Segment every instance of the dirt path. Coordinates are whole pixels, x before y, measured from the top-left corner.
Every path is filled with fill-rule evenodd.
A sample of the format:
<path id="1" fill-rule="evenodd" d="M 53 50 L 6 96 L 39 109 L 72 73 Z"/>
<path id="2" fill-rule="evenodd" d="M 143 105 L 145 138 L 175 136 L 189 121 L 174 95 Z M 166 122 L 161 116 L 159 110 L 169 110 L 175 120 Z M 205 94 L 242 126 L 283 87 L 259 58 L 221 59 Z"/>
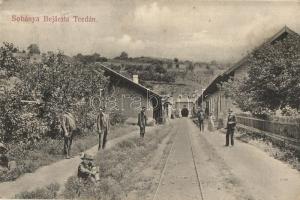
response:
<path id="1" fill-rule="evenodd" d="M 300 173 L 289 166 L 269 156 L 269 155 L 253 146 L 237 141 L 234 147 L 225 147 L 224 144 L 225 135 L 218 132 L 207 132 L 201 133 L 191 120 L 184 118 L 176 122 L 178 133 L 171 153 L 164 172 L 161 184 L 158 189 L 155 200 L 177 200 L 175 199 L 185 200 L 194 199 L 215 200 L 219 199 L 226 200 L 300 200 Z M 198 187 L 197 180 L 197 173 L 200 181 L 200 187 Z M 202 197 L 200 194 L 200 189 L 202 192 Z M 195 162 L 196 167 L 192 163 Z"/>
<path id="2" fill-rule="evenodd" d="M 234 147 L 224 147 L 224 135 L 217 131 L 200 133 L 199 130 L 190 119 L 185 118 L 176 120 L 172 124 L 167 127 L 166 126 L 160 131 L 173 131 L 178 133 L 174 139 L 173 147 L 163 172 L 160 184 L 155 196 L 156 200 L 180 199 L 181 200 L 195 200 L 199 199 L 212 200 L 300 200 L 300 173 L 292 168 L 288 165 L 271 157 L 266 153 L 253 146 L 237 141 L 237 139 Z M 1 198 L 5 198 L 13 197 L 15 194 L 25 190 L 32 190 L 56 182 L 63 186 L 68 177 L 76 173 L 80 158 L 77 156 L 68 160 L 63 160 L 41 168 L 31 174 L 26 174 L 15 181 L 0 184 L 0 193 Z M 110 148 L 119 142 L 130 137 L 138 136 L 137 131 L 109 141 L 107 148 Z M 146 176 L 159 176 L 158 170 L 145 169 L 140 173 L 146 173 Z M 157 151 L 158 156 L 154 156 L 158 161 L 169 138 L 167 137 Z M 87 151 L 91 154 L 96 153 L 98 147 L 94 147 Z M 151 186 L 157 186 L 159 180 L 155 177 Z M 152 194 L 146 196 L 150 198 L 156 193 L 151 190 Z M 133 194 L 133 199 L 139 199 L 139 197 Z M 150 130 L 156 130 L 159 127 L 155 127 Z M 157 165 L 154 159 L 153 167 Z M 197 174 L 199 178 L 198 183 Z"/>
<path id="3" fill-rule="evenodd" d="M 52 183 L 57 183 L 61 185 L 61 190 L 69 177 L 77 173 L 77 168 L 80 162 L 80 157 L 79 155 L 72 158 L 59 161 L 47 166 L 42 167 L 37 170 L 33 173 L 27 173 L 22 176 L 15 181 L 0 183 L 0 198 L 13 198 L 15 194 L 19 193 L 23 191 L 31 191 L 37 188 L 46 186 Z M 122 141 L 131 137 L 138 137 L 139 133 L 135 131 L 120 137 L 114 139 L 107 142 L 106 148 L 109 149 L 118 143 Z M 95 146 L 90 149 L 86 151 L 88 154 L 95 155 L 97 151 L 97 146 Z M 153 131 L 159 127 L 149 127 L 147 131 Z"/>
<path id="4" fill-rule="evenodd" d="M 200 134 L 197 127 L 191 121 L 187 121 L 190 128 L 190 133 L 195 151 L 196 162 L 203 190 L 205 200 L 211 199 L 246 200 L 300 200 L 300 173 L 287 165 L 271 157 L 266 153 L 250 145 L 235 140 L 235 147 L 224 147 L 225 135 L 218 131 L 214 132 L 205 132 Z"/>

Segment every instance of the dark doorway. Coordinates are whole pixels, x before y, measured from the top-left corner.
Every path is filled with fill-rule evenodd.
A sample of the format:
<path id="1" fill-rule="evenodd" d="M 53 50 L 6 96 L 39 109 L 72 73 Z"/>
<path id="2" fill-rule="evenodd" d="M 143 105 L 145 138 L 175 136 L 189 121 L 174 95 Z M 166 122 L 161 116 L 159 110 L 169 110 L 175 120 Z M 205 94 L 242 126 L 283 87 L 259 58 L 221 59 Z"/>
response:
<path id="1" fill-rule="evenodd" d="M 189 113 L 188 109 L 187 108 L 183 108 L 181 111 L 182 118 L 183 117 L 188 117 Z"/>

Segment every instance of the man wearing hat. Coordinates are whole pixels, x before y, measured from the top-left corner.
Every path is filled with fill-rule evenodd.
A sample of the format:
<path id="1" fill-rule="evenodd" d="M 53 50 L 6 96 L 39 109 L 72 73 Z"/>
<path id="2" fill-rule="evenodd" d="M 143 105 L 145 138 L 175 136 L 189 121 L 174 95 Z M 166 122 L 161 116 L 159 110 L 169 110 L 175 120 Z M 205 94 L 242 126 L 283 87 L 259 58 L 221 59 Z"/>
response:
<path id="1" fill-rule="evenodd" d="M 60 122 L 63 133 L 64 139 L 64 153 L 66 154 L 66 158 L 69 159 L 70 157 L 71 146 L 72 144 L 73 134 L 76 128 L 75 118 L 71 113 L 71 109 L 68 109 L 67 112 L 66 112 L 61 115 L 60 116 Z"/>
<path id="2" fill-rule="evenodd" d="M 78 171 L 78 175 L 77 173 L 78 178 L 86 180 L 90 180 L 93 182 L 98 181 L 99 179 L 99 171 L 95 165 L 93 157 L 91 155 L 84 153 L 83 154 L 81 158 L 82 162 L 79 164 Z"/>
<path id="3" fill-rule="evenodd" d="M 204 120 L 205 116 L 204 112 L 202 108 L 199 108 L 198 113 L 197 111 L 197 116 L 199 125 L 200 131 L 204 131 Z"/>
<path id="4" fill-rule="evenodd" d="M 140 128 L 140 137 L 143 138 L 144 138 L 146 125 L 147 125 L 147 117 L 145 113 L 146 109 L 146 107 L 144 106 L 141 111 L 138 115 L 138 125 Z"/>
<path id="5" fill-rule="evenodd" d="M 104 106 L 100 108 L 100 111 L 97 117 L 96 123 L 97 127 L 97 130 L 99 135 L 99 139 L 98 150 L 102 149 L 100 148 L 104 149 L 106 144 L 108 132 L 109 132 L 110 124 L 109 114 L 105 113 L 105 108 Z M 102 138 L 103 135 L 103 140 Z"/>
<path id="6" fill-rule="evenodd" d="M 229 136 L 230 138 L 231 143 L 232 147 L 234 145 L 234 141 L 233 137 L 235 129 L 236 123 L 236 118 L 231 109 L 229 109 L 228 112 L 228 116 L 227 125 L 226 130 L 227 128 L 226 137 L 226 142 L 225 146 L 229 146 Z"/>

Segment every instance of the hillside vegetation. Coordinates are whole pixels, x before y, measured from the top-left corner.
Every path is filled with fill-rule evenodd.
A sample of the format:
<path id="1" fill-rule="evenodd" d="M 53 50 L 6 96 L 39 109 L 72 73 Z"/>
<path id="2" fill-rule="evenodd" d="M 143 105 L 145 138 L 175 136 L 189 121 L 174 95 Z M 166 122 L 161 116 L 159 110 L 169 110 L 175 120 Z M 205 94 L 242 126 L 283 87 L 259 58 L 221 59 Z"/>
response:
<path id="1" fill-rule="evenodd" d="M 181 61 L 177 59 L 155 58 L 148 57 L 124 58 L 117 57 L 113 59 L 109 59 L 104 63 L 110 67 L 114 70 L 130 78 L 134 75 L 139 75 L 139 82 L 149 88 L 160 94 L 170 94 L 174 96 L 185 93 L 191 94 L 196 90 L 200 91 L 208 85 L 212 81 L 214 77 L 222 72 L 230 66 L 228 63 L 224 64 L 217 63 L 216 61 L 209 62 L 201 62 Z"/>

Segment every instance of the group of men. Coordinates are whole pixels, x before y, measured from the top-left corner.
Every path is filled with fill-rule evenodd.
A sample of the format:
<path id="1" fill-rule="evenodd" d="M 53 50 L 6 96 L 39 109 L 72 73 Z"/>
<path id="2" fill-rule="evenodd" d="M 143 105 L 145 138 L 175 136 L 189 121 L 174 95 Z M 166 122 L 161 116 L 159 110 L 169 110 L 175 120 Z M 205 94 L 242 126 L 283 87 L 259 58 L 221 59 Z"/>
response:
<path id="1" fill-rule="evenodd" d="M 70 154 L 74 132 L 76 128 L 75 118 L 71 113 L 71 108 L 64 113 L 60 117 L 60 123 L 64 138 L 64 152 L 66 155 L 67 160 L 70 158 Z M 99 170 L 95 165 L 94 160 L 92 156 L 87 154 L 83 154 L 81 158 L 82 162 L 79 164 L 77 176 L 81 179 L 88 180 L 95 182 L 99 180 Z M 96 126 L 99 139 L 98 150 L 105 148 L 110 125 L 109 114 L 105 113 L 105 109 L 106 108 L 102 107 L 99 112 L 96 118 Z"/>
<path id="2" fill-rule="evenodd" d="M 236 125 L 236 118 L 231 109 L 228 110 L 227 124 L 225 130 L 226 128 L 226 141 L 225 146 L 229 146 L 229 143 L 231 143 L 231 146 L 234 146 L 234 133 Z M 202 108 L 200 108 L 197 113 L 197 117 L 200 130 L 202 133 L 204 130 L 204 126 L 205 114 Z"/>
<path id="3" fill-rule="evenodd" d="M 60 116 L 60 123 L 64 138 L 64 152 L 66 155 L 67 160 L 70 158 L 70 154 L 74 132 L 76 128 L 75 117 L 71 114 L 72 110 L 70 109 L 61 115 Z M 110 121 L 109 114 L 105 112 L 105 107 L 102 107 L 99 112 L 96 118 L 96 126 L 99 139 L 98 150 L 105 148 L 110 127 Z M 99 170 L 97 170 L 93 161 L 93 157 L 87 154 L 85 154 L 81 157 L 82 161 L 78 168 L 78 177 L 82 179 L 89 179 L 96 182 L 99 178 L 99 173 L 98 175 Z M 145 112 L 147 107 L 142 107 L 141 111 L 138 115 L 138 120 L 137 124 L 140 128 L 140 137 L 144 139 L 147 122 L 147 117 Z"/>
<path id="4" fill-rule="evenodd" d="M 71 113 L 71 109 L 69 109 L 69 110 L 61 115 L 60 116 L 60 123 L 63 134 L 64 140 L 64 153 L 66 154 L 66 158 L 69 159 L 70 158 L 70 154 L 74 132 L 76 128 L 76 124 L 74 116 Z M 106 144 L 108 132 L 109 132 L 110 124 L 109 116 L 105 111 L 105 107 L 101 108 L 96 118 L 96 122 L 97 132 L 99 136 L 99 141 L 98 150 L 103 149 L 104 149 Z"/>

